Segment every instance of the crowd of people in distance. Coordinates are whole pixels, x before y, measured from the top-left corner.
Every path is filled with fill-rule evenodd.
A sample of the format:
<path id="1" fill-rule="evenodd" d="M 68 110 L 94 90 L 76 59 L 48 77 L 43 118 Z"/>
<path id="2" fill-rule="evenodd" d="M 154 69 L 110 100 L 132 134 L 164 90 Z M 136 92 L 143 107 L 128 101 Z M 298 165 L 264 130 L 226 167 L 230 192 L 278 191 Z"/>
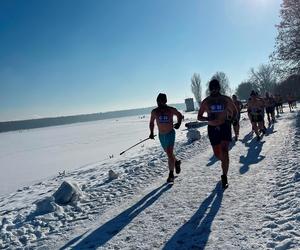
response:
<path id="1" fill-rule="evenodd" d="M 266 114 L 269 126 L 276 122 L 275 115 L 275 109 L 278 116 L 283 113 L 283 99 L 281 95 L 277 94 L 274 96 L 267 92 L 266 92 L 264 97 L 259 95 L 257 91 L 252 91 L 248 100 L 247 107 L 247 111 L 249 119 L 251 122 L 253 131 L 254 131 L 257 137 L 257 140 L 260 140 L 261 135 L 266 133 L 265 119 L 265 114 Z M 296 107 L 296 101 L 295 97 L 290 93 L 287 97 L 287 100 L 289 107 L 291 113 Z"/>

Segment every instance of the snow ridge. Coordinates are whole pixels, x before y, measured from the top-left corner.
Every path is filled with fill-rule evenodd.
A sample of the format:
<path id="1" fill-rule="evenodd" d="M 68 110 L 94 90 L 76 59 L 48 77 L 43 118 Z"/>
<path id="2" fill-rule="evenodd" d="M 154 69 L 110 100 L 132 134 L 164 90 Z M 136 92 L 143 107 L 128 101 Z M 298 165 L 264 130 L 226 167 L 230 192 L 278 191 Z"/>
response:
<path id="1" fill-rule="evenodd" d="M 275 153 L 271 171 L 274 171 L 275 177 L 272 183 L 270 193 L 270 200 L 266 209 L 265 223 L 263 224 L 262 235 L 268 239 L 267 248 L 280 250 L 287 249 L 295 249 L 299 246 L 300 238 L 300 181 L 299 177 L 300 169 L 300 113 L 298 113 L 295 123 L 285 131 L 284 144 L 280 151 Z"/>

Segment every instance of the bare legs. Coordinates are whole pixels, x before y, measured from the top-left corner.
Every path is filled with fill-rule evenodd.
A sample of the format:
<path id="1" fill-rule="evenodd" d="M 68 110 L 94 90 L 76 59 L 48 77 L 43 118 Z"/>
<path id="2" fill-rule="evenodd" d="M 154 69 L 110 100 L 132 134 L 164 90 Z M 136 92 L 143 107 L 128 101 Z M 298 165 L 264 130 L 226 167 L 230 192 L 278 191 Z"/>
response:
<path id="1" fill-rule="evenodd" d="M 216 157 L 221 161 L 221 165 L 223 173 L 223 175 L 227 176 L 228 171 L 229 167 L 229 142 L 227 141 L 222 141 L 220 144 L 213 146 L 213 150 Z"/>
<path id="2" fill-rule="evenodd" d="M 168 157 L 168 165 L 170 172 L 174 172 L 175 163 L 176 159 L 174 154 L 173 151 L 173 146 L 171 147 L 167 147 L 169 148 L 165 149 L 165 151 Z"/>

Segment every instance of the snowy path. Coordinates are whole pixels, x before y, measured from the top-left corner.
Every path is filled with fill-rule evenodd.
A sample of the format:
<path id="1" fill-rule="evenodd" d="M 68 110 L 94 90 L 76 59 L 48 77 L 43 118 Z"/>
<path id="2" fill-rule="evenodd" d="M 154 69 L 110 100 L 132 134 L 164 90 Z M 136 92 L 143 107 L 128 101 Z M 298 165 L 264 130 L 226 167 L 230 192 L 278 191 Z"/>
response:
<path id="1" fill-rule="evenodd" d="M 186 142 L 186 130 L 178 131 L 176 150 L 177 156 L 183 161 L 181 173 L 172 186 L 164 184 L 167 176 L 166 158 L 157 143 L 151 147 L 142 147 L 119 159 L 114 159 L 109 162 L 97 163 L 33 185 L 6 196 L 0 200 L 0 249 L 150 249 L 247 249 L 300 249 L 300 193 L 300 113 L 285 113 L 273 127 L 268 128 L 268 133 L 260 143 L 249 134 L 250 125 L 248 120 L 242 120 L 241 139 L 230 150 L 231 161 L 229 175 L 229 188 L 223 193 L 219 184 L 221 172 L 220 163 L 215 160 L 205 132 L 207 128 L 200 128 L 202 135 L 201 140 L 190 144 Z M 32 204 L 41 199 L 45 199 L 54 192 L 63 180 L 71 181 L 81 186 L 82 196 L 76 203 L 65 206 L 49 203 L 37 209 Z M 120 174 L 119 178 L 110 182 L 107 178 L 108 169 Z"/>
<path id="2" fill-rule="evenodd" d="M 102 216 L 102 223 L 96 226 L 79 240 L 68 247 L 78 249 L 178 249 L 276 249 L 299 248 L 299 154 L 296 153 L 299 148 L 299 123 L 296 131 L 292 113 L 287 115 L 287 120 L 280 119 L 273 127 L 269 128 L 268 133 L 260 143 L 247 134 L 250 129 L 250 125 L 244 124 L 241 134 L 246 136 L 233 147 L 230 153 L 231 157 L 231 164 L 229 176 L 230 188 L 223 193 L 218 183 L 220 176 L 220 169 L 219 162 L 208 164 L 212 149 L 203 147 L 198 155 L 183 163 L 183 173 L 177 178 L 174 187 L 163 184 L 163 180 L 153 183 L 152 187 L 135 199 L 126 207 L 116 207 Z M 283 214 L 283 219 L 279 218 Z M 300 119 L 298 115 L 298 124 Z"/>

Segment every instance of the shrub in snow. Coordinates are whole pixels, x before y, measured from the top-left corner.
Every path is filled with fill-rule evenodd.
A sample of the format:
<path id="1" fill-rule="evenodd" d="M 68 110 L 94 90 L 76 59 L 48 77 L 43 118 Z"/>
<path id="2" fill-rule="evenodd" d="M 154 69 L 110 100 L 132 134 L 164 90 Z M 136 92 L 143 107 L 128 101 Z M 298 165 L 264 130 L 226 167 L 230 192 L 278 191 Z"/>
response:
<path id="1" fill-rule="evenodd" d="M 60 205 L 65 205 L 70 203 L 79 199 L 81 195 L 81 191 L 77 184 L 76 183 L 72 183 L 65 181 L 64 181 L 58 189 L 53 195 L 54 198 L 56 203 Z"/>
<path id="2" fill-rule="evenodd" d="M 118 178 L 119 174 L 113 171 L 114 170 L 109 170 L 108 175 L 109 176 L 109 180 L 113 180 Z"/>
<path id="3" fill-rule="evenodd" d="M 198 140 L 202 137 L 201 136 L 200 132 L 196 129 L 189 129 L 188 133 L 187 134 L 188 141 L 191 142 Z"/>

